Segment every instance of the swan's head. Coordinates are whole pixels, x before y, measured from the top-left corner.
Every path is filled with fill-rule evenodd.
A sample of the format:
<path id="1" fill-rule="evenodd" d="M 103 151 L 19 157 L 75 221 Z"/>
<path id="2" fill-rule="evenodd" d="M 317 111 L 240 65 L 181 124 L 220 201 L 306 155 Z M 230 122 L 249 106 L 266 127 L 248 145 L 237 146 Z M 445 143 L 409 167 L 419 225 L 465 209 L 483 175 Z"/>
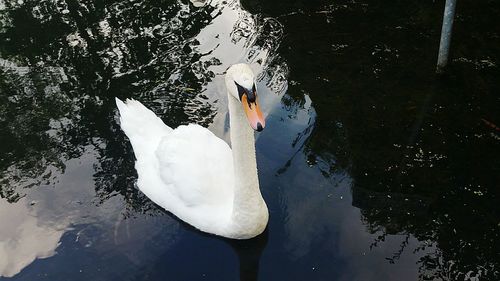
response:
<path id="1" fill-rule="evenodd" d="M 248 64 L 234 64 L 227 70 L 225 78 L 226 85 L 229 95 L 240 101 L 250 125 L 255 131 L 262 131 L 265 126 L 265 120 L 259 106 L 257 93 L 255 83 L 255 78 L 253 73 Z"/>

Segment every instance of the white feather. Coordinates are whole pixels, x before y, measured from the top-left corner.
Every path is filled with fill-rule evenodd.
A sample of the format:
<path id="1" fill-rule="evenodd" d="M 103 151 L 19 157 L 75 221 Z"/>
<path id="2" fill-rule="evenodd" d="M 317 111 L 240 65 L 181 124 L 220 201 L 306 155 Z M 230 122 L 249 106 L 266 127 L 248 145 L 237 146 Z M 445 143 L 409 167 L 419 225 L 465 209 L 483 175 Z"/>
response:
<path id="1" fill-rule="evenodd" d="M 135 166 L 138 173 L 138 188 L 153 201 L 182 220 L 205 232 L 231 238 L 241 239 L 254 237 L 263 231 L 268 222 L 268 211 L 260 193 L 256 167 L 253 131 L 245 120 L 244 114 L 235 98 L 234 89 L 228 88 L 229 107 L 231 122 L 231 138 L 233 149 L 207 129 L 197 125 L 180 126 L 174 130 L 165 125 L 154 113 L 135 100 L 127 100 L 125 103 L 116 98 L 117 106 L 120 112 L 121 127 L 130 140 L 137 160 Z M 237 65 L 229 69 L 226 76 L 226 81 L 244 78 L 253 80 L 253 75 L 248 67 Z"/>

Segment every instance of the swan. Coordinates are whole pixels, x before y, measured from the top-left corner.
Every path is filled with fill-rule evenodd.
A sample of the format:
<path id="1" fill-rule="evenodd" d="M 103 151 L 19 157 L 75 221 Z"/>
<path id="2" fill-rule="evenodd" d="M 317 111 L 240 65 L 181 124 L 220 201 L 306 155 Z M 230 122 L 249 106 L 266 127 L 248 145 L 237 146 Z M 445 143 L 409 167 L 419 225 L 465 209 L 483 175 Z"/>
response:
<path id="1" fill-rule="evenodd" d="M 196 124 L 182 125 L 174 129 L 165 125 L 162 120 L 138 101 L 129 99 L 124 102 L 116 97 L 116 102 L 120 116 L 120 126 L 131 142 L 136 160 L 135 167 L 138 174 L 137 184 L 140 190 L 155 203 L 187 223 L 204 232 L 234 239 L 249 239 L 262 233 L 268 222 L 268 209 L 260 191 L 257 170 L 255 148 L 254 131 L 262 131 L 265 126 L 265 120 L 259 107 L 253 72 L 247 64 L 235 64 L 228 69 L 225 76 L 225 83 L 227 91 L 230 122 L 230 131 L 231 149 L 228 144 L 207 129 Z"/>

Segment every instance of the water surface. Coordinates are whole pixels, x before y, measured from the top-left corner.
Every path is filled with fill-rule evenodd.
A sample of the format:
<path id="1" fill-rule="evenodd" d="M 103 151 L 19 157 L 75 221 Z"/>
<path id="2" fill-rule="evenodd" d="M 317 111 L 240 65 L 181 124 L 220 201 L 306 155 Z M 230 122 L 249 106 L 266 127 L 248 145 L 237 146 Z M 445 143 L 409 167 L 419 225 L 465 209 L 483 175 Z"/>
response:
<path id="1" fill-rule="evenodd" d="M 500 5 L 493 1 L 460 1 L 452 45 L 452 59 L 447 74 L 438 78 L 434 73 L 443 1 L 210 1 L 56 1 L 0 1 L 0 257 L 0 280 L 496 280 L 500 279 L 500 208 L 499 201 L 500 149 L 499 81 L 500 37 L 497 30 Z M 248 62 L 258 75 L 257 85 L 267 119 L 266 129 L 257 135 L 256 149 L 261 189 L 270 211 L 270 223 L 265 233 L 254 240 L 235 242 L 200 233 L 152 203 L 136 189 L 133 150 L 119 127 L 114 97 L 139 99 L 172 127 L 193 122 L 208 127 L 221 138 L 228 139 L 228 124 L 223 75 L 229 64 Z"/>

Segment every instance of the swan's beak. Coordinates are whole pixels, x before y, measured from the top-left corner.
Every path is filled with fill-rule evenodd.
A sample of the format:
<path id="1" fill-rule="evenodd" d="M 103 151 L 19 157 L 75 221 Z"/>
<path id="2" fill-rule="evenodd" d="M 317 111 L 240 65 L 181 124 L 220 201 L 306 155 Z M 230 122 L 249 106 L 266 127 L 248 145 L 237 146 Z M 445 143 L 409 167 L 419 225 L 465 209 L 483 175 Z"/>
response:
<path id="1" fill-rule="evenodd" d="M 265 120 L 258 104 L 257 100 L 257 96 L 255 96 L 255 98 L 253 102 L 249 101 L 246 94 L 241 95 L 241 100 L 243 108 L 250 125 L 254 130 L 259 131 L 259 132 L 263 130 L 265 126 Z"/>

